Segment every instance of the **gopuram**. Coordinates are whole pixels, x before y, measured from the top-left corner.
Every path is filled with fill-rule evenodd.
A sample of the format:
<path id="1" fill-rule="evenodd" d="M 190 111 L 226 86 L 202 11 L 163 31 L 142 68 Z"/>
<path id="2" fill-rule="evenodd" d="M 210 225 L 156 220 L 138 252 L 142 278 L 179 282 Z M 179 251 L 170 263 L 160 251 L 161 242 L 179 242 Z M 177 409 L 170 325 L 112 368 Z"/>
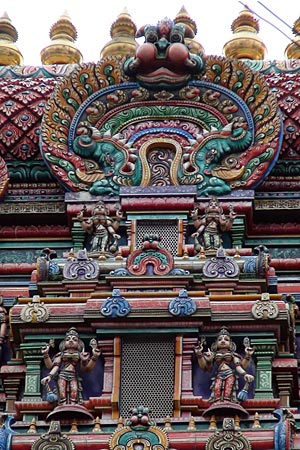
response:
<path id="1" fill-rule="evenodd" d="M 0 135 L 0 450 L 286 450 L 300 448 L 299 411 L 300 303 L 300 76 L 299 19 L 295 18 L 295 39 L 287 47 L 284 61 L 265 61 L 265 44 L 260 40 L 258 20 L 245 8 L 232 24 L 233 37 L 224 46 L 224 56 L 208 55 L 196 38 L 197 26 L 183 6 L 175 18 L 166 18 L 137 28 L 127 11 L 121 13 L 111 27 L 111 41 L 106 44 L 97 63 L 83 63 L 80 51 L 75 47 L 76 29 L 66 14 L 50 30 L 51 44 L 41 51 L 41 66 L 23 66 L 21 54 L 16 45 L 17 31 L 6 14 L 0 20 Z"/>

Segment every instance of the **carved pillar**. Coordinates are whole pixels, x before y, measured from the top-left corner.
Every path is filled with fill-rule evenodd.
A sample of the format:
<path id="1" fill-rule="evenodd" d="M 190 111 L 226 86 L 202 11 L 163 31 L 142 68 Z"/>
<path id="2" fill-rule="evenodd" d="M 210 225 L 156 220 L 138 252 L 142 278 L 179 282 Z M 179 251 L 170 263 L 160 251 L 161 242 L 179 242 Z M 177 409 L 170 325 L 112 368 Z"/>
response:
<path id="1" fill-rule="evenodd" d="M 85 232 L 82 228 L 79 221 L 75 221 L 74 219 L 72 230 L 73 249 L 75 253 L 76 252 L 84 248 L 85 236 Z"/>
<path id="2" fill-rule="evenodd" d="M 185 219 L 178 219 L 178 240 L 177 255 L 182 257 L 184 249 L 185 245 L 185 239 L 188 221 Z"/>
<path id="3" fill-rule="evenodd" d="M 117 336 L 114 340 L 114 349 L 113 370 L 113 374 L 112 397 L 112 418 L 115 419 L 119 417 L 119 403 L 120 393 L 121 371 L 121 338 Z"/>
<path id="4" fill-rule="evenodd" d="M 180 417 L 181 407 L 180 401 L 181 397 L 181 385 L 182 363 L 182 343 L 183 339 L 182 336 L 176 336 L 175 347 L 175 368 L 174 391 L 174 417 Z"/>
<path id="5" fill-rule="evenodd" d="M 194 348 L 197 344 L 197 338 L 184 338 L 183 342 L 182 363 L 182 382 L 181 389 L 182 397 L 188 397 L 193 396 L 192 374 L 193 369 L 192 364 L 192 357 L 194 352 Z"/>
<path id="6" fill-rule="evenodd" d="M 3 381 L 3 385 L 6 396 L 6 407 L 5 409 L 6 413 L 10 413 L 15 412 L 15 403 L 18 399 L 18 395 L 20 390 L 21 380 L 24 378 L 25 366 L 12 366 L 14 367 L 6 366 L 2 366 L 1 371 L 1 376 Z M 16 376 L 12 376 L 12 372 L 14 373 L 16 370 Z"/>
<path id="7" fill-rule="evenodd" d="M 128 245 L 130 248 L 130 252 L 132 252 L 137 249 L 136 240 L 136 220 L 132 219 L 133 220 L 127 220 L 125 223 L 127 231 L 128 241 Z"/>
<path id="8" fill-rule="evenodd" d="M 281 372 L 283 373 L 279 373 L 275 374 L 276 381 L 278 389 L 280 401 L 280 406 L 283 407 L 289 408 L 290 406 L 290 397 L 293 390 L 293 376 L 291 373 L 285 372 Z"/>
<path id="9" fill-rule="evenodd" d="M 26 366 L 26 370 L 25 389 L 23 399 L 27 401 L 32 401 L 41 400 L 41 362 L 43 359 L 41 351 L 41 343 L 24 343 L 19 347 L 23 352 L 23 354 Z"/>
<path id="10" fill-rule="evenodd" d="M 269 339 L 251 339 L 251 346 L 255 347 L 256 365 L 256 381 L 255 398 L 274 398 L 272 386 L 272 361 L 275 355 L 277 344 L 276 338 L 271 338 Z"/>
<path id="11" fill-rule="evenodd" d="M 244 217 L 236 217 L 234 220 L 232 227 L 230 231 L 232 238 L 232 248 L 241 248 L 242 246 L 243 241 L 245 233 L 245 224 Z"/>
<path id="12" fill-rule="evenodd" d="M 104 361 L 104 372 L 103 383 L 102 398 L 109 398 L 112 402 L 114 401 L 113 396 L 113 385 L 115 392 L 114 379 L 114 350 L 113 339 L 107 340 L 98 340 L 98 346 L 100 347 Z M 102 416 L 103 420 L 105 418 L 111 419 L 112 410 L 104 410 Z"/>

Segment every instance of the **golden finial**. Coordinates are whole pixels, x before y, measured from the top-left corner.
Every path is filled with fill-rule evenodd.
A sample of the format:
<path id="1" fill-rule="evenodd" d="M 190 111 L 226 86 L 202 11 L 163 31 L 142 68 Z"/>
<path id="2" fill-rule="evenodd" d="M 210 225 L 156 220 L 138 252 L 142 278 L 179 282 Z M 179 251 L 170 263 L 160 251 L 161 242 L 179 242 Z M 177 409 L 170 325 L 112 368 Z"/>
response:
<path id="1" fill-rule="evenodd" d="M 67 254 L 67 260 L 70 261 L 74 259 L 75 257 L 75 253 L 73 247 Z"/>
<path id="2" fill-rule="evenodd" d="M 183 255 L 183 259 L 189 259 L 189 255 L 187 247 L 185 245 Z"/>
<path id="3" fill-rule="evenodd" d="M 118 261 L 119 259 L 119 261 L 123 260 L 123 258 L 120 250 L 118 250 L 117 255 L 116 253 L 115 260 Z"/>
<path id="4" fill-rule="evenodd" d="M 124 425 L 124 419 L 120 416 L 118 420 L 117 428 L 122 428 Z"/>
<path id="5" fill-rule="evenodd" d="M 240 13 L 238 17 L 233 22 L 231 28 L 233 32 L 233 36 L 225 44 L 223 48 L 224 53 L 227 58 L 258 60 L 262 60 L 266 58 L 267 49 L 262 40 L 258 37 L 259 27 L 258 21 L 246 6 Z"/>
<path id="6" fill-rule="evenodd" d="M 187 429 L 189 431 L 196 431 L 195 420 L 193 416 L 191 416 L 189 422 Z"/>
<path id="7" fill-rule="evenodd" d="M 81 63 L 83 58 L 81 52 L 76 47 L 74 43 L 77 38 L 77 31 L 70 18 L 67 12 L 64 12 L 55 24 L 53 24 L 50 30 L 50 35 L 51 43 L 40 52 L 42 65 L 61 64 L 72 64 Z"/>
<path id="8" fill-rule="evenodd" d="M 236 246 L 235 251 L 234 258 L 236 259 L 240 259 L 241 257 L 239 250 L 238 246 L 237 248 Z"/>
<path id="9" fill-rule="evenodd" d="M 185 43 L 188 47 L 190 52 L 194 54 L 198 54 L 203 55 L 205 52 L 204 48 L 201 43 L 194 38 L 197 33 L 197 26 L 195 21 L 191 18 L 186 9 L 183 5 L 180 10 L 177 14 L 174 20 L 174 24 L 182 24 L 186 28 L 188 36 L 185 39 Z"/>
<path id="10" fill-rule="evenodd" d="M 295 37 L 287 46 L 284 53 L 285 57 L 289 59 L 299 59 L 300 57 L 300 16 L 294 23 L 292 30 L 292 31 L 295 36 Z"/>
<path id="11" fill-rule="evenodd" d="M 103 251 L 101 251 L 99 256 L 98 259 L 100 261 L 105 261 L 106 259 L 105 252 Z"/>
<path id="12" fill-rule="evenodd" d="M 216 417 L 217 416 L 213 415 L 210 417 L 210 421 L 209 430 L 213 431 L 217 430 L 217 426 Z"/>
<path id="13" fill-rule="evenodd" d="M 0 19 L 0 65 L 3 66 L 11 65 L 11 66 L 23 64 L 23 57 L 21 53 L 15 43 L 18 39 L 18 34 L 16 28 L 12 24 L 11 20 L 5 11 Z"/>
<path id="14" fill-rule="evenodd" d="M 94 422 L 94 427 L 92 431 L 95 433 L 98 433 L 102 431 L 101 428 L 100 418 L 97 416 Z"/>
<path id="15" fill-rule="evenodd" d="M 235 430 L 240 430 L 240 417 L 237 415 L 235 415 L 234 418 L 234 424 Z"/>
<path id="16" fill-rule="evenodd" d="M 136 26 L 132 20 L 131 17 L 126 8 L 124 9 L 114 22 L 111 27 L 110 34 L 112 39 L 103 47 L 101 53 L 100 58 L 103 58 L 107 56 L 122 55 L 134 56 L 135 55 L 138 44 L 135 40 L 135 35 L 137 30 Z"/>
<path id="17" fill-rule="evenodd" d="M 165 419 L 165 423 L 164 430 L 167 431 L 171 431 L 172 429 L 171 420 L 169 415 L 168 416 L 167 415 Z"/>
<path id="18" fill-rule="evenodd" d="M 78 430 L 77 423 L 76 419 L 73 419 L 71 426 L 70 433 L 78 433 Z"/>
<path id="19" fill-rule="evenodd" d="M 257 411 L 254 416 L 254 419 L 252 428 L 256 429 L 260 429 L 261 428 L 259 415 Z"/>
<path id="20" fill-rule="evenodd" d="M 31 423 L 27 432 L 29 434 L 35 434 L 37 432 L 36 427 L 36 420 L 34 417 L 31 421 Z"/>
<path id="21" fill-rule="evenodd" d="M 200 250 L 199 255 L 199 259 L 206 259 L 206 256 L 204 247 L 201 247 Z"/>

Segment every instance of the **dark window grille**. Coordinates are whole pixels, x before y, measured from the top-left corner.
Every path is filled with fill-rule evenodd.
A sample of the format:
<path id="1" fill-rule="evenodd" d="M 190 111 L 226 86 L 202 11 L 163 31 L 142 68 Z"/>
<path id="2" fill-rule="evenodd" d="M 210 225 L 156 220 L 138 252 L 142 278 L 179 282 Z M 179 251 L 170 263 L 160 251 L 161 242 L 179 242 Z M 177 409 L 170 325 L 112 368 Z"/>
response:
<path id="1" fill-rule="evenodd" d="M 126 337 L 122 338 L 121 381 L 120 404 L 120 416 L 127 419 L 130 415 L 130 410 L 141 405 L 149 408 L 151 418 L 164 418 L 173 414 L 174 376 L 175 352 L 175 342 L 173 337 L 155 336 L 144 336 L 139 334 L 134 336 Z"/>
<path id="2" fill-rule="evenodd" d="M 178 250 L 178 225 L 177 220 L 140 220 L 137 222 L 136 241 L 136 249 L 141 249 L 145 234 L 157 234 L 162 238 L 161 243 L 162 247 L 170 251 L 173 256 L 177 256 Z"/>

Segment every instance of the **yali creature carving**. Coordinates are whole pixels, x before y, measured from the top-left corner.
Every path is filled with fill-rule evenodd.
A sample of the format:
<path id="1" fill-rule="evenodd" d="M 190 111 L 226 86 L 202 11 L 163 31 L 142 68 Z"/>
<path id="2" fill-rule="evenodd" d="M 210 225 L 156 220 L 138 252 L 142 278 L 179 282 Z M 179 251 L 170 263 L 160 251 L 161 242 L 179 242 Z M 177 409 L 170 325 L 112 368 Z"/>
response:
<path id="1" fill-rule="evenodd" d="M 239 153 L 246 149 L 251 143 L 251 134 L 238 120 L 225 126 L 221 131 L 215 130 L 198 136 L 183 155 L 182 149 L 176 145 L 176 141 L 167 143 L 175 151 L 174 162 L 171 167 L 172 173 L 170 178 L 173 184 L 182 185 L 197 184 L 198 193 L 206 195 L 228 194 L 231 190 L 229 182 L 241 176 L 245 168 L 237 162 L 237 158 L 232 156 L 232 153 Z M 151 179 L 146 177 L 146 173 L 150 170 L 147 158 L 150 148 L 145 150 L 145 155 L 132 148 L 126 147 L 117 137 L 101 136 L 98 131 L 92 127 L 81 127 L 81 135 L 74 140 L 74 151 L 78 154 L 92 159 L 97 165 L 94 174 L 99 173 L 89 190 L 93 195 L 118 194 L 120 186 L 134 186 L 151 184 Z M 161 146 L 165 145 L 163 140 Z"/>
<path id="2" fill-rule="evenodd" d="M 154 87 L 178 87 L 184 85 L 190 78 L 190 74 L 200 72 L 204 66 L 204 60 L 198 55 L 190 53 L 184 41 L 184 37 L 193 38 L 194 34 L 191 28 L 181 23 L 175 23 L 166 17 L 156 25 L 145 25 L 138 31 L 136 37 L 145 37 L 145 41 L 137 50 L 135 57 L 129 58 L 124 65 L 124 70 L 127 75 L 135 75 L 141 85 L 150 89 Z"/>
<path id="3" fill-rule="evenodd" d="M 242 61 L 191 53 L 187 41 L 193 37 L 193 30 L 185 23 L 174 23 L 167 18 L 155 25 L 146 25 L 139 30 L 138 36 L 145 36 L 145 42 L 139 46 L 134 57 L 106 57 L 94 65 L 77 66 L 70 77 L 65 78 L 47 104 L 41 128 L 41 153 L 54 176 L 58 178 L 66 188 L 72 191 L 88 191 L 93 195 L 118 195 L 123 186 L 197 185 L 198 195 L 225 195 L 236 189 L 254 189 L 270 172 L 278 157 L 281 145 L 283 125 L 276 98 L 263 78 Z"/>

